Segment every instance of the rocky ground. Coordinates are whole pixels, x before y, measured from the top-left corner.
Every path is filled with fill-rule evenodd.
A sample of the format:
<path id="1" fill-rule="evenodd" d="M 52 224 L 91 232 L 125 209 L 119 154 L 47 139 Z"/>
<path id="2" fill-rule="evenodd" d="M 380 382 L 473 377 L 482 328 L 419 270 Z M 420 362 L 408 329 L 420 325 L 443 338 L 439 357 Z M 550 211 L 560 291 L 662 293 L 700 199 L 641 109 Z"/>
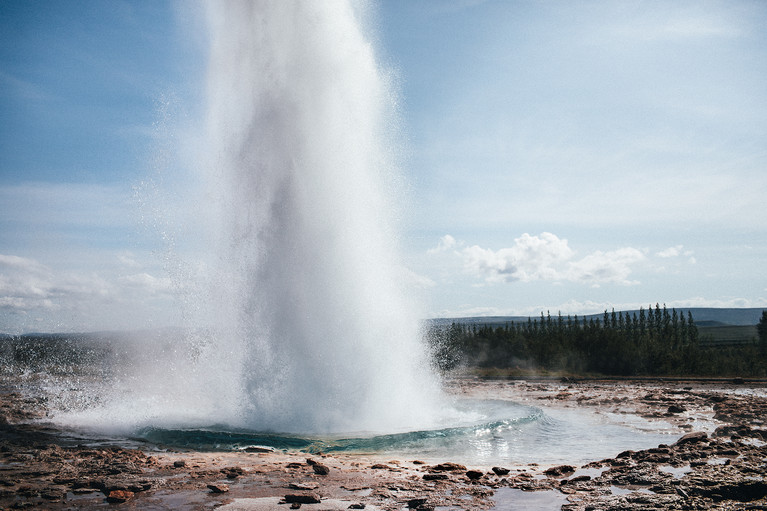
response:
<path id="1" fill-rule="evenodd" d="M 169 509 L 196 510 L 327 509 L 442 510 L 520 509 L 611 510 L 648 509 L 767 509 L 767 389 L 761 382 L 590 381 L 499 381 L 455 380 L 448 386 L 451 392 L 467 395 L 488 392 L 520 402 L 549 407 L 591 407 L 601 413 L 623 413 L 667 421 L 679 428 L 680 435 L 668 444 L 642 451 L 628 451 L 580 466 L 467 467 L 445 460 L 440 464 L 354 455 L 315 455 L 275 452 L 187 452 L 162 449 L 158 446 L 79 437 L 73 432 L 63 431 L 45 422 L 46 409 L 44 396 L 31 394 L 25 386 L 6 376 L 0 386 L 0 509 Z"/>

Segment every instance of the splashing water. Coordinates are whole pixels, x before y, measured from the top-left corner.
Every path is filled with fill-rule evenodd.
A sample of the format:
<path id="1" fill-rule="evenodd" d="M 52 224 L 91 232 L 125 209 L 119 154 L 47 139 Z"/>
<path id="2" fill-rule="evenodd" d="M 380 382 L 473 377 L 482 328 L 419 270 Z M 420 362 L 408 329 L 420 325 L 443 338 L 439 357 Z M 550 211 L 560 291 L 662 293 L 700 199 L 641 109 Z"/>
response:
<path id="1" fill-rule="evenodd" d="M 418 309 L 408 298 L 397 257 L 393 193 L 397 176 L 390 144 L 394 119 L 392 93 L 359 20 L 365 7 L 342 0 L 315 2 L 275 1 L 210 2 L 207 6 L 210 38 L 205 131 L 197 158 L 201 172 L 193 177 L 205 192 L 192 203 L 187 217 L 198 224 L 194 234 L 207 249 L 206 266 L 200 272 L 174 271 L 179 287 L 184 289 L 185 311 L 190 325 L 206 324 L 206 329 L 148 341 L 125 357 L 115 370 L 114 391 L 105 397 L 103 406 L 80 412 L 78 422 L 105 420 L 114 425 L 175 427 L 221 424 L 261 431 L 320 433 L 359 431 L 396 431 L 428 426 L 441 399 L 420 339 Z"/>

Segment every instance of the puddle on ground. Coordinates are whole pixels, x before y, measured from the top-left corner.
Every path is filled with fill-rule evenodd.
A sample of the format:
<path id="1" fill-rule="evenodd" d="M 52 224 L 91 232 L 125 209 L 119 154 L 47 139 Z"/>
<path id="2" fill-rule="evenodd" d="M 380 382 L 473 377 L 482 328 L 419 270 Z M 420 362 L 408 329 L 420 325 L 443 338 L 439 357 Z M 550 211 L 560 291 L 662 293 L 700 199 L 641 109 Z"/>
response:
<path id="1" fill-rule="evenodd" d="M 658 468 L 659 471 L 670 474 L 676 479 L 680 479 L 692 471 L 691 465 L 687 465 L 680 467 L 675 467 L 668 465 L 660 466 Z"/>
<path id="2" fill-rule="evenodd" d="M 495 493 L 492 499 L 494 502 L 494 509 L 506 511 L 559 511 L 562 505 L 567 504 L 567 499 L 565 495 L 556 490 L 537 491 L 529 492 L 513 488 L 499 488 Z"/>

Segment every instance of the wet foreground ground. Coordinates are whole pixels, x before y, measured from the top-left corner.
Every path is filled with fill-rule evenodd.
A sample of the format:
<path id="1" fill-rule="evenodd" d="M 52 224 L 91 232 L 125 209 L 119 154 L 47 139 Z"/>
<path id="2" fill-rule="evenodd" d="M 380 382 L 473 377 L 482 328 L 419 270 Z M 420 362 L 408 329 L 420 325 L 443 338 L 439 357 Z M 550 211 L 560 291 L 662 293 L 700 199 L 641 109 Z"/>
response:
<path id="1" fill-rule="evenodd" d="M 28 383 L 5 376 L 0 386 L 0 509 L 91 509 L 268 510 L 405 509 L 464 510 L 501 509 L 517 510 L 767 509 L 767 386 L 764 382 L 698 381 L 503 381 L 455 380 L 448 385 L 450 392 L 467 397 L 487 395 L 544 408 L 576 408 L 668 422 L 679 434 L 669 436 L 669 442 L 647 450 L 616 452 L 613 458 L 599 459 L 580 465 L 464 466 L 449 460 L 390 459 L 384 455 L 316 454 L 248 451 L 236 452 L 187 452 L 126 440 L 86 438 L 46 423 L 46 397 L 31 392 Z"/>

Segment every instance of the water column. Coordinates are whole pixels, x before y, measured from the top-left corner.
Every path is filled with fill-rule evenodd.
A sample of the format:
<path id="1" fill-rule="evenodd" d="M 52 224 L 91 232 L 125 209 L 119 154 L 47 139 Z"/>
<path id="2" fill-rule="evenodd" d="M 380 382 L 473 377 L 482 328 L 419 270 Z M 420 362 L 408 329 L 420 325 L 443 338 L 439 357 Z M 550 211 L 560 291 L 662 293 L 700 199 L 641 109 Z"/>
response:
<path id="1" fill-rule="evenodd" d="M 430 422 L 437 390 L 419 336 L 418 307 L 408 299 L 397 251 L 397 234 L 393 220 L 397 197 L 392 144 L 395 115 L 390 84 L 376 61 L 374 49 L 360 22 L 367 6 L 347 1 L 295 2 L 273 1 L 209 2 L 210 42 L 204 176 L 210 199 L 208 216 L 214 225 L 211 249 L 216 251 L 216 285 L 204 309 L 217 311 L 216 353 L 228 353 L 227 376 L 236 375 L 240 422 L 252 429 L 312 433 L 420 428 Z"/>

